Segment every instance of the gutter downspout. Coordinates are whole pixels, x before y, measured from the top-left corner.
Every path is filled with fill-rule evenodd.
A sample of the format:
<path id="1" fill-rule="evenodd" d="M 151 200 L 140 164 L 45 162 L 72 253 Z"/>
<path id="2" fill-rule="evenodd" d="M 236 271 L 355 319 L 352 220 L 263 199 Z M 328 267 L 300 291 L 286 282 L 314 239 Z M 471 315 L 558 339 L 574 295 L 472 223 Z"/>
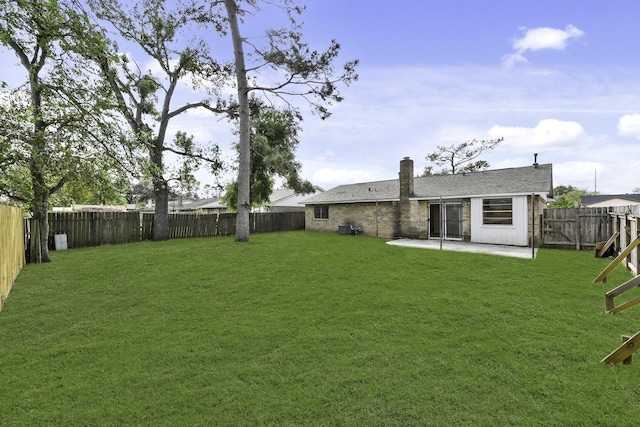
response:
<path id="1" fill-rule="evenodd" d="M 444 222 L 443 213 L 444 212 L 443 205 L 443 200 L 441 196 L 440 198 L 440 245 L 440 249 L 442 252 L 443 244 Z"/>
<path id="2" fill-rule="evenodd" d="M 379 213 L 378 200 L 376 197 L 376 210 L 375 214 L 376 226 L 376 237 L 379 237 Z"/>
<path id="3" fill-rule="evenodd" d="M 531 243 L 532 255 L 532 259 L 535 259 L 535 201 L 535 193 L 532 193 L 531 197 L 532 211 L 532 216 L 531 237 Z"/>

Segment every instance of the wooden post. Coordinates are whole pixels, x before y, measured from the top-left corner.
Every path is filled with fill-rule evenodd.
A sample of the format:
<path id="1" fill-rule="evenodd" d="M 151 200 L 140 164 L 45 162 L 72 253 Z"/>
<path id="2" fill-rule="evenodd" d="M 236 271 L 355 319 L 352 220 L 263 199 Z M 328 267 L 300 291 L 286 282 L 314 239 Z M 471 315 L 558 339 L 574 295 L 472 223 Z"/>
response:
<path id="1" fill-rule="evenodd" d="M 615 308 L 614 301 L 613 297 L 606 294 L 605 295 L 605 308 L 606 312 L 611 312 Z"/>
<path id="2" fill-rule="evenodd" d="M 579 251 L 580 249 L 580 231 L 581 233 L 580 226 L 580 215 L 576 213 L 575 222 L 575 227 L 576 237 L 575 235 L 576 250 Z"/>
<path id="3" fill-rule="evenodd" d="M 535 193 L 532 193 L 531 198 L 531 203 L 532 207 L 531 214 L 531 243 L 532 255 L 532 259 L 535 259 Z"/>
<path id="4" fill-rule="evenodd" d="M 623 336 L 623 342 L 620 346 L 601 361 L 603 363 L 617 365 L 620 363 L 630 359 L 631 355 L 636 351 L 640 342 L 640 331 L 633 336 L 625 338 Z"/>
<path id="5" fill-rule="evenodd" d="M 633 355 L 631 353 L 628 357 L 623 360 L 623 364 L 628 365 L 629 365 L 632 363 L 632 359 Z M 632 336 L 623 335 L 622 338 L 622 342 L 623 344 L 632 338 L 630 337 Z"/>

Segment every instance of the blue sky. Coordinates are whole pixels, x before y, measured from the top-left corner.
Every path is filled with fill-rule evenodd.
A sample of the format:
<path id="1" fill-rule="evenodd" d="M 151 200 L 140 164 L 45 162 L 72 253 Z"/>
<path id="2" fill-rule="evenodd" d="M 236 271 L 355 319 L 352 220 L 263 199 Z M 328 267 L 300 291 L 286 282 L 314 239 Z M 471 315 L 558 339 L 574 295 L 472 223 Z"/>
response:
<path id="1" fill-rule="evenodd" d="M 538 153 L 538 162 L 554 164 L 554 185 L 570 185 L 602 193 L 627 193 L 640 186 L 640 50 L 636 42 L 640 39 L 640 4 L 635 0 L 553 0 L 456 0 L 391 2 L 374 0 L 309 0 L 303 18 L 305 35 L 314 47 L 322 50 L 334 37 L 342 46 L 341 62 L 358 58 L 360 80 L 342 90 L 345 100 L 332 108 L 333 116 L 324 122 L 301 105 L 305 117 L 298 156 L 303 165 L 303 177 L 327 189 L 340 184 L 396 178 L 400 159 L 408 155 L 414 159 L 417 173 L 429 164 L 424 157 L 439 145 L 457 144 L 468 140 L 505 137 L 503 143 L 483 157 L 494 168 L 514 167 L 532 164 L 534 153 Z M 224 123 L 201 112 L 191 112 L 172 125 L 173 131 L 181 129 L 194 134 L 201 142 L 214 141 L 222 145 L 226 159 L 231 159 L 234 153 L 228 148 L 235 138 Z M 263 14 L 247 20 L 243 28 L 246 35 L 258 34 L 275 18 L 267 8 Z M 3 51 L 0 55 L 0 74 L 4 77 L 18 71 L 15 58 Z M 213 184 L 205 174 L 198 175 L 202 184 Z M 217 46 L 224 47 L 226 42 L 217 40 Z"/>
<path id="2" fill-rule="evenodd" d="M 325 124 L 307 119 L 300 154 L 307 178 L 330 188 L 334 184 L 396 177 L 399 159 L 411 155 L 418 171 L 428 164 L 424 156 L 438 145 L 456 144 L 467 140 L 505 137 L 505 142 L 483 157 L 495 168 L 530 165 L 536 152 L 540 163 L 554 163 L 554 185 L 569 185 L 605 193 L 627 193 L 640 186 L 640 96 L 640 50 L 634 42 L 640 39 L 640 3 L 629 0 L 599 1 L 417 1 L 392 4 L 388 2 L 323 0 L 308 5 L 305 22 L 314 41 L 333 36 L 341 42 L 346 58 L 356 57 L 361 60 L 360 81 L 344 90 L 345 101 L 334 109 L 334 115 Z"/>

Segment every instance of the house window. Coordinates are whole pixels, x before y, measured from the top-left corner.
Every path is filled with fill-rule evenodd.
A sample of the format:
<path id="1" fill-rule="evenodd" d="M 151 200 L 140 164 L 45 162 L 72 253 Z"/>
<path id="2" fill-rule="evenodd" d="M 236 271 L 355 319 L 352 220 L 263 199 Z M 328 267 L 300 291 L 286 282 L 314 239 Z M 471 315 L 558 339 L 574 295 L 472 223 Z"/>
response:
<path id="1" fill-rule="evenodd" d="M 329 217 L 329 207 L 326 205 L 317 205 L 315 206 L 314 207 L 314 219 L 328 219 Z"/>
<path id="2" fill-rule="evenodd" d="M 513 198 L 497 198 L 495 199 L 483 199 L 483 225 L 513 225 Z"/>

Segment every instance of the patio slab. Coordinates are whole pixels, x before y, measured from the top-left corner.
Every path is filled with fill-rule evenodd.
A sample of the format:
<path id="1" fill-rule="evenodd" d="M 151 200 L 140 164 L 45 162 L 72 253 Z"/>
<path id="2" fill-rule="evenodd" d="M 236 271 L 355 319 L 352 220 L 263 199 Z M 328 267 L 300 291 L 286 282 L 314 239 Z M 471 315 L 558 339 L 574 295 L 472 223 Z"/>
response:
<path id="1" fill-rule="evenodd" d="M 538 249 L 536 248 L 532 251 L 532 247 L 525 247 L 501 245 L 471 243 L 467 242 L 443 240 L 441 245 L 440 240 L 397 239 L 389 241 L 386 244 L 397 246 L 401 246 L 425 249 L 438 250 L 478 253 L 521 258 L 535 258 Z"/>

